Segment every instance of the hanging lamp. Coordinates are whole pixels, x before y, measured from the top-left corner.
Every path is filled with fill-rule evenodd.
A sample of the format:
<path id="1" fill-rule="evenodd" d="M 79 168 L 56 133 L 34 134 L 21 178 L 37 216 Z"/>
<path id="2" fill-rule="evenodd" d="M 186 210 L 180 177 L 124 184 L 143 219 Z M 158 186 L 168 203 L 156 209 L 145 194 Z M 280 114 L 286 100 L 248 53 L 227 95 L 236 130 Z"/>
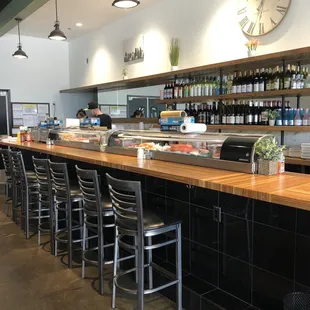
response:
<path id="1" fill-rule="evenodd" d="M 67 40 L 67 38 L 64 33 L 60 30 L 60 26 L 58 18 L 58 11 L 57 0 L 55 0 L 56 16 L 56 20 L 54 25 L 55 29 L 52 31 L 48 37 L 51 40 L 62 41 Z"/>
<path id="2" fill-rule="evenodd" d="M 114 0 L 112 4 L 112 6 L 116 6 L 115 7 L 124 9 L 133 8 L 139 5 L 140 3 L 140 1 L 136 0 Z"/>
<path id="3" fill-rule="evenodd" d="M 18 48 L 12 56 L 19 59 L 27 59 L 28 57 L 26 53 L 22 50 L 22 45 L 20 39 L 20 23 L 22 19 L 18 18 L 14 19 L 17 21 L 18 25 L 18 34 L 19 42 L 17 46 Z"/>

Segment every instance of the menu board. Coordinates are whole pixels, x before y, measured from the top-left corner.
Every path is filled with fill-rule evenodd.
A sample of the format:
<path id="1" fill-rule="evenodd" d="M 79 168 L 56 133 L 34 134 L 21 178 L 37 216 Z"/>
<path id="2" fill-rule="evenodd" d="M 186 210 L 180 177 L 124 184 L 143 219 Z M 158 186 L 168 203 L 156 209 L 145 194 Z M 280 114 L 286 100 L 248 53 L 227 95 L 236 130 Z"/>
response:
<path id="1" fill-rule="evenodd" d="M 32 127 L 36 127 L 40 121 L 42 121 L 46 119 L 46 117 L 49 117 L 50 111 L 49 103 L 12 103 L 12 117 L 13 121 L 12 124 L 13 128 L 16 128 L 22 126 Z"/>
<path id="2" fill-rule="evenodd" d="M 127 106 L 125 105 L 106 105 L 100 104 L 99 107 L 102 112 L 102 113 L 110 115 L 111 118 L 126 118 L 127 116 Z"/>

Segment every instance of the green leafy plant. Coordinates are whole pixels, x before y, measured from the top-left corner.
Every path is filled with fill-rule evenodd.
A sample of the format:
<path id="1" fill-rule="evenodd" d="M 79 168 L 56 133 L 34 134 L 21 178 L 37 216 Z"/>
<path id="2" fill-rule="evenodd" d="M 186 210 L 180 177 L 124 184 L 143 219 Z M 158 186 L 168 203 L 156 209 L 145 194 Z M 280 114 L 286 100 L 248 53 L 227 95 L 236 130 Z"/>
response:
<path id="1" fill-rule="evenodd" d="M 123 77 L 127 76 L 128 72 L 128 70 L 126 66 L 123 66 L 122 69 L 122 75 Z"/>
<path id="2" fill-rule="evenodd" d="M 268 113 L 268 119 L 270 120 L 274 120 L 279 116 L 279 112 L 275 110 L 271 110 L 269 109 L 267 113 Z"/>
<path id="3" fill-rule="evenodd" d="M 278 161 L 281 159 L 283 150 L 287 147 L 285 146 L 280 146 L 277 141 L 273 138 L 264 138 L 260 140 L 255 144 L 255 154 L 261 159 L 269 161 Z"/>
<path id="4" fill-rule="evenodd" d="M 171 66 L 178 66 L 179 61 L 180 51 L 179 39 L 177 38 L 172 38 L 171 41 L 170 46 L 170 50 L 169 55 Z"/>

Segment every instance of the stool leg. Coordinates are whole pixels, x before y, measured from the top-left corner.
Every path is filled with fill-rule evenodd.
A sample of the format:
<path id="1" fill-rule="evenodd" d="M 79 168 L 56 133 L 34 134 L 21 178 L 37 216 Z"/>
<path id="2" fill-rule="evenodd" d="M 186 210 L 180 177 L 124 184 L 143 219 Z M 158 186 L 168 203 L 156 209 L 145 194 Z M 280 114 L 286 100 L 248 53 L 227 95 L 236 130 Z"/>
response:
<path id="1" fill-rule="evenodd" d="M 181 229 L 181 225 L 180 223 L 177 227 L 176 233 L 177 237 L 176 251 L 176 263 L 177 281 L 178 279 L 177 288 L 177 308 L 178 310 L 182 310 L 182 244 Z"/>
<path id="2" fill-rule="evenodd" d="M 40 198 L 39 196 L 38 211 L 38 241 L 37 239 L 38 243 L 38 246 L 40 246 L 41 242 L 41 233 L 40 229 L 41 221 L 41 205 Z"/>
<path id="3" fill-rule="evenodd" d="M 50 236 L 51 250 L 51 254 L 54 255 L 55 255 L 55 249 L 54 232 L 54 228 L 55 214 L 54 210 L 55 204 L 53 198 L 52 199 L 50 202 L 49 207 L 50 219 L 49 217 L 50 223 L 49 221 L 50 231 Z"/>
<path id="4" fill-rule="evenodd" d="M 118 231 L 116 225 L 115 227 L 115 231 L 114 248 L 114 252 L 113 267 L 112 292 L 112 309 L 115 309 L 116 290 L 116 286 L 115 284 L 117 271 L 118 261 L 118 253 L 119 249 L 118 244 Z"/>
<path id="5" fill-rule="evenodd" d="M 138 237 L 136 236 L 134 237 L 135 251 L 135 266 L 136 270 L 135 275 L 135 280 L 137 284 L 138 282 Z"/>
<path id="6" fill-rule="evenodd" d="M 84 219 L 83 214 L 83 210 L 79 210 L 79 217 L 80 233 L 80 237 L 82 240 L 83 236 L 82 238 L 83 234 L 83 225 Z M 79 208 L 82 208 L 82 202 L 79 202 Z M 83 247 L 83 241 L 81 241 L 81 247 Z"/>
<path id="7" fill-rule="evenodd" d="M 137 267 L 138 273 L 138 286 L 137 284 L 138 290 L 138 302 L 137 309 L 139 310 L 143 310 L 144 308 L 144 236 L 142 235 L 137 237 L 138 241 L 138 269 Z"/>
<path id="8" fill-rule="evenodd" d="M 55 205 L 55 232 L 54 232 L 55 234 L 55 236 L 58 231 L 58 205 Z M 58 254 L 58 240 L 57 242 L 56 238 L 53 239 L 55 239 L 55 243 L 54 248 L 55 246 L 54 255 L 57 256 Z"/>
<path id="9" fill-rule="evenodd" d="M 27 188 L 25 191 L 25 203 L 26 219 L 26 239 L 29 239 L 30 235 L 30 231 L 29 224 L 30 226 L 29 219 L 29 192 Z"/>
<path id="10" fill-rule="evenodd" d="M 86 278 L 85 277 L 85 260 L 83 258 L 84 252 L 86 248 L 86 240 L 85 242 L 86 236 L 86 226 L 85 219 L 84 217 L 83 232 L 82 249 L 82 279 Z"/>
<path id="11" fill-rule="evenodd" d="M 6 216 L 9 216 L 8 209 L 8 201 L 9 197 L 8 196 L 8 185 L 9 184 L 5 183 L 5 212 Z"/>
<path id="12" fill-rule="evenodd" d="M 12 219 L 16 224 L 16 212 L 15 208 L 17 203 L 16 194 L 16 186 L 14 185 L 14 181 L 12 184 L 13 184 L 12 187 Z"/>
<path id="13" fill-rule="evenodd" d="M 67 207 L 68 229 L 68 268 L 72 269 L 72 256 L 73 252 L 72 235 L 72 214 L 71 201 L 67 203 Z"/>
<path id="14" fill-rule="evenodd" d="M 147 254 L 148 256 L 148 263 L 149 267 L 148 268 L 149 284 L 149 289 L 153 289 L 153 275 L 152 258 L 152 250 L 148 250 Z M 152 237 L 147 237 L 147 245 L 150 246 L 152 245 Z"/>
<path id="15" fill-rule="evenodd" d="M 103 228 L 101 224 L 98 228 L 98 249 L 99 275 L 100 293 L 102 296 L 104 293 L 104 251 L 104 247 L 103 249 L 104 243 L 104 241 Z M 98 220 L 98 223 L 102 223 L 103 222 Z M 100 213 L 98 216 L 102 216 Z"/>

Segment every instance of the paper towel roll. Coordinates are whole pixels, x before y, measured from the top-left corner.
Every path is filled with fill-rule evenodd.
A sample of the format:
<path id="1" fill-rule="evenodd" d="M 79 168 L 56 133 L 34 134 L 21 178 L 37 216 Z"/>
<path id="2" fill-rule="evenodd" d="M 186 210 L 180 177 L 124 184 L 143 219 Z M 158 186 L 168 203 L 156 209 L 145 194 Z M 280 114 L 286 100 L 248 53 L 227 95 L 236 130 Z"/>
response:
<path id="1" fill-rule="evenodd" d="M 178 111 L 174 110 L 176 111 L 162 111 L 160 115 L 161 118 L 174 117 L 186 117 L 187 115 L 185 111 Z"/>
<path id="2" fill-rule="evenodd" d="M 207 126 L 205 124 L 197 123 L 183 123 L 182 125 L 181 123 L 180 129 L 181 133 L 203 133 L 207 130 Z"/>

